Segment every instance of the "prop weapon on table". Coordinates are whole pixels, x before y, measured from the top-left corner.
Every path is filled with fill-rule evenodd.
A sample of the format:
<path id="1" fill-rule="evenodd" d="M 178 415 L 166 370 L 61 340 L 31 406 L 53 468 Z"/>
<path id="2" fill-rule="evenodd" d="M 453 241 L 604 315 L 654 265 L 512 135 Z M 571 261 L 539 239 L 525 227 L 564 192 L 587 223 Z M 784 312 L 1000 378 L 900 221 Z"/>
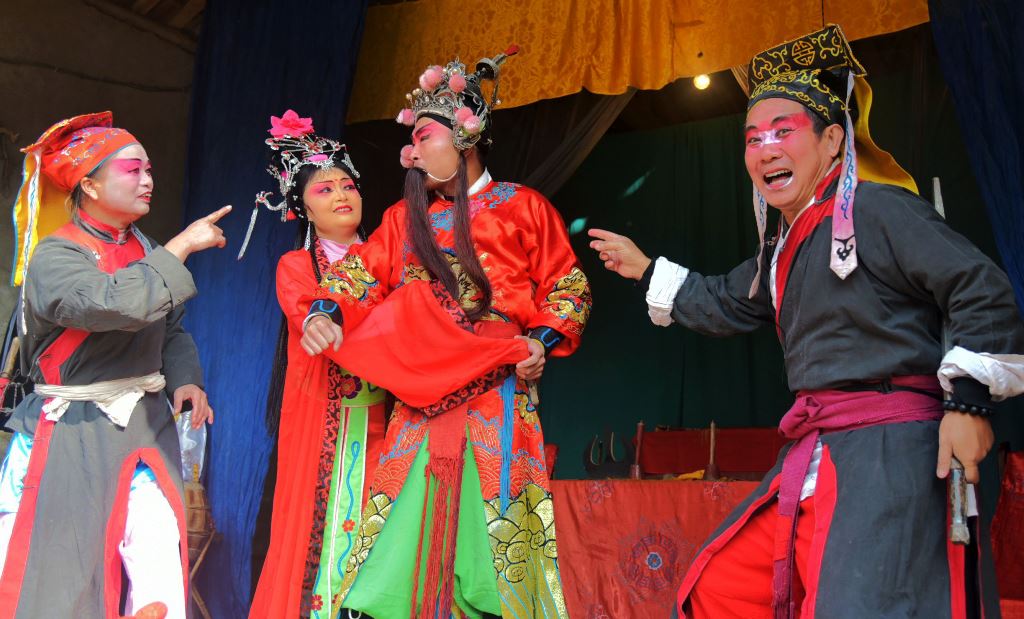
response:
<path id="1" fill-rule="evenodd" d="M 630 479 L 637 480 L 643 479 L 640 465 L 640 460 L 644 430 L 644 424 L 641 420 L 637 425 L 636 444 L 633 464 L 630 468 Z"/>
<path id="2" fill-rule="evenodd" d="M 583 461 L 589 479 L 609 479 L 616 478 L 621 479 L 629 476 L 631 465 L 635 452 L 629 442 L 619 439 L 620 444 L 616 446 L 616 437 L 615 432 L 611 431 L 605 435 L 604 441 L 595 435 L 585 449 Z M 620 448 L 622 457 L 616 457 L 614 452 Z"/>
<path id="3" fill-rule="evenodd" d="M 721 476 L 719 469 L 716 463 L 716 440 L 717 430 L 715 422 L 711 420 L 710 428 L 709 460 L 703 474 L 702 479 L 708 481 L 713 481 L 718 480 Z"/>

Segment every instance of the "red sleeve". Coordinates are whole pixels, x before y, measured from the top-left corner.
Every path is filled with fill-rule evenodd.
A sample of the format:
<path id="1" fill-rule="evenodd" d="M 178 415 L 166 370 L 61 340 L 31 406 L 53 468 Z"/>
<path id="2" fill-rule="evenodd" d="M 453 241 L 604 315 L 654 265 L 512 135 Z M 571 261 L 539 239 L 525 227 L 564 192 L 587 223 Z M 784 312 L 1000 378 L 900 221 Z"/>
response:
<path id="1" fill-rule="evenodd" d="M 536 283 L 535 303 L 537 311 L 527 324 L 528 329 L 545 326 L 554 329 L 564 336 L 563 340 L 551 353 L 555 356 L 566 356 L 575 351 L 590 313 L 592 302 L 590 286 L 571 247 L 566 227 L 560 215 L 547 199 L 538 193 L 528 190 L 528 207 L 524 212 L 528 217 L 522 227 L 528 252 L 528 265 L 530 277 Z"/>
<path id="2" fill-rule="evenodd" d="M 290 328 L 295 331 L 301 332 L 302 324 L 308 313 L 311 300 L 316 288 L 316 284 L 312 268 L 311 258 L 308 252 L 304 250 L 296 250 L 284 254 L 280 259 L 277 266 L 276 283 L 276 290 L 279 303 Z"/>
<path id="3" fill-rule="evenodd" d="M 392 283 L 398 281 L 393 270 L 401 263 L 401 253 L 403 240 L 404 202 L 400 202 L 387 210 L 380 226 L 369 237 L 366 242 L 352 247 L 344 259 L 331 264 L 323 274 L 322 281 L 309 293 L 310 297 L 303 300 L 307 311 L 316 298 L 336 302 L 342 317 L 341 322 L 345 330 L 352 329 L 362 321 L 370 310 L 377 305 L 393 291 Z"/>

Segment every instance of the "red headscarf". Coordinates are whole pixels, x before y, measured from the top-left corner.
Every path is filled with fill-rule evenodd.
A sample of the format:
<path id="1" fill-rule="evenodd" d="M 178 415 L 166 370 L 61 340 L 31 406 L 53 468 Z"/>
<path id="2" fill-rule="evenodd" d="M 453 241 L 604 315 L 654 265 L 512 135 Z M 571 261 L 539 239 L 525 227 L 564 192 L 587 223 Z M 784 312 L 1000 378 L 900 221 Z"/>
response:
<path id="1" fill-rule="evenodd" d="M 21 150 L 26 154 L 24 165 L 23 182 L 14 205 L 15 241 L 16 256 L 12 279 L 15 286 L 22 284 L 30 257 L 39 239 L 48 235 L 68 221 L 70 215 L 66 205 L 68 195 L 84 177 L 92 172 L 112 155 L 127 146 L 138 143 L 137 139 L 125 130 L 112 127 L 112 114 L 108 111 L 78 116 L 64 120 L 47 129 L 34 144 Z"/>
<path id="2" fill-rule="evenodd" d="M 93 171 L 111 155 L 132 144 L 138 143 L 137 139 L 126 130 L 112 127 L 112 115 L 110 111 L 79 116 L 58 123 L 44 134 L 37 143 L 25 149 L 26 153 L 36 148 L 41 148 L 42 171 L 60 189 L 69 192 L 87 175 Z"/>

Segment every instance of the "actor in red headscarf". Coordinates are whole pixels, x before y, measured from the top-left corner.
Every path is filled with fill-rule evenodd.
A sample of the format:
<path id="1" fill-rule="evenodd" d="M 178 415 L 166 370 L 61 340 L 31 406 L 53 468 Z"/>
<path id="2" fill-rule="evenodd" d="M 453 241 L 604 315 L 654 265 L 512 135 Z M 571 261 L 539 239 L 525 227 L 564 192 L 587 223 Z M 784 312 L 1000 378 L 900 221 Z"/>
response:
<path id="1" fill-rule="evenodd" d="M 195 345 L 182 326 L 183 304 L 197 293 L 184 261 L 190 253 L 226 243 L 215 222 L 230 210 L 230 206 L 196 222 L 162 247 L 138 231 L 133 223 L 149 211 L 153 187 L 152 167 L 144 147 L 128 131 L 112 127 L 112 115 L 108 112 L 75 117 L 54 125 L 26 150 L 25 181 L 14 207 L 18 239 L 15 284 L 22 284 L 22 304 L 18 318 L 22 370 L 34 383 L 34 390 L 17 407 L 7 425 L 16 433 L 0 474 L 0 614 L 1 618 L 70 617 L 118 617 L 123 596 L 127 615 L 154 601 L 167 605 L 169 618 L 185 618 L 187 560 L 178 435 L 164 393 L 173 398 L 175 413 L 190 401 L 194 427 L 212 421 Z M 128 591 L 122 595 L 122 568 L 128 577 Z"/>

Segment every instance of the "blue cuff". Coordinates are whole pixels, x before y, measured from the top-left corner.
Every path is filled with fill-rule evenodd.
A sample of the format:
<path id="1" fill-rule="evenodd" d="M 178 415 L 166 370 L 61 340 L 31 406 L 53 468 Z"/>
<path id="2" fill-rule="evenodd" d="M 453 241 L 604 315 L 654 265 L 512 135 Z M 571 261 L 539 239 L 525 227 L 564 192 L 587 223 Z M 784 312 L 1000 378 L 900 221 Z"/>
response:
<path id="1" fill-rule="evenodd" d="M 529 337 L 540 341 L 544 347 L 546 356 L 548 354 L 564 340 L 564 335 L 552 328 L 545 326 L 533 328 L 529 333 Z"/>
<path id="2" fill-rule="evenodd" d="M 304 326 L 313 316 L 321 315 L 327 317 L 338 326 L 343 326 L 343 315 L 338 304 L 332 300 L 326 299 L 317 299 L 311 304 L 310 309 L 304 322 Z"/>

